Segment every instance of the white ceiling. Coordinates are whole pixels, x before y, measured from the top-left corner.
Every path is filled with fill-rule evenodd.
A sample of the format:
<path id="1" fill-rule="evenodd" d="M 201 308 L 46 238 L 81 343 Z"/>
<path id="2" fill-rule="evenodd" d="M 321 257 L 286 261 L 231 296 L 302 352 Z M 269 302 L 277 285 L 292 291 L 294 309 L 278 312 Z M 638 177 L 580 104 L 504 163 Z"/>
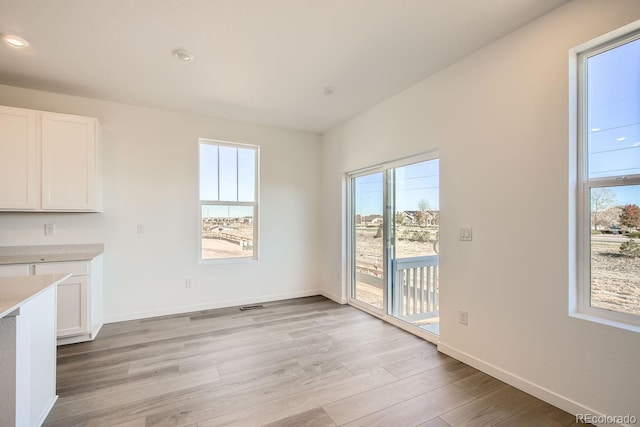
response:
<path id="1" fill-rule="evenodd" d="M 568 0 L 54 0 L 0 0 L 0 33 L 16 34 L 30 41 L 30 48 L 19 50 L 0 44 L 0 83 L 17 86 L 316 132 L 323 132 L 440 70 L 448 65 L 557 7 Z M 174 48 L 186 48 L 196 57 L 192 62 L 181 62 L 170 55 Z M 324 96 L 323 87 L 335 87 L 334 95 Z"/>

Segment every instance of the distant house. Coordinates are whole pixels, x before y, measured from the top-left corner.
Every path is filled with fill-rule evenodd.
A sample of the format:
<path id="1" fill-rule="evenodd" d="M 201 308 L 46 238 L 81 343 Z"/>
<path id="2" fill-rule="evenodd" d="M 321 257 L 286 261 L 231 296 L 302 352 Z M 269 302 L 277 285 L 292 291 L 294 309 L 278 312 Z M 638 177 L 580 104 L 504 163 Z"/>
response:
<path id="1" fill-rule="evenodd" d="M 397 221 L 401 222 L 402 225 L 429 226 L 437 226 L 439 223 L 439 211 L 428 210 L 424 211 L 407 210 L 399 213 L 400 218 L 396 218 Z"/>
<path id="2" fill-rule="evenodd" d="M 383 216 L 378 214 L 367 215 L 363 216 L 357 213 L 355 220 L 356 225 L 361 226 L 380 226 L 383 222 Z"/>

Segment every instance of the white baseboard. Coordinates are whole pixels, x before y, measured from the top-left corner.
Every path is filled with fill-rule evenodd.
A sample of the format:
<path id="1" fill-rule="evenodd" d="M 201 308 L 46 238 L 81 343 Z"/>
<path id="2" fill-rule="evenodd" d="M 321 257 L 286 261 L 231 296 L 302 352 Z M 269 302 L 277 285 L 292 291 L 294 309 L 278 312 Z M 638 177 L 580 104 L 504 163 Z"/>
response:
<path id="1" fill-rule="evenodd" d="M 579 414 L 589 414 L 598 417 L 603 417 L 603 414 L 556 393 L 546 388 L 513 374 L 500 368 L 447 345 L 441 343 L 437 346 L 439 351 L 500 380 L 514 387 L 540 399 L 569 413 L 574 415 Z M 624 424 L 619 424 L 622 426 L 631 426 Z M 598 425 L 609 425 L 607 424 L 595 424 Z"/>
<path id="2" fill-rule="evenodd" d="M 72 344 L 83 342 L 93 341 L 96 337 L 101 329 L 104 323 L 97 324 L 99 325 L 94 325 L 91 331 L 83 334 L 61 337 L 57 338 L 57 346 Z"/>
<path id="3" fill-rule="evenodd" d="M 209 302 L 205 303 L 185 306 L 165 307 L 154 310 L 127 313 L 123 313 L 105 316 L 105 324 L 133 320 L 143 319 L 162 316 L 180 314 L 198 311 L 230 307 L 274 301 L 320 295 L 324 295 L 321 290 L 310 290 L 306 291 L 300 291 L 281 294 L 269 295 L 254 298 Z"/>
<path id="4" fill-rule="evenodd" d="M 59 396 L 56 394 L 49 402 L 45 408 L 45 409 L 40 417 L 40 419 L 38 419 L 34 425 L 39 426 L 41 426 L 45 421 L 52 409 L 58 399 Z"/>
<path id="5" fill-rule="evenodd" d="M 95 325 L 93 326 L 92 331 L 90 335 L 90 340 L 94 340 L 102 328 L 104 324 L 105 323 L 101 323 L 97 325 Z"/>
<path id="6" fill-rule="evenodd" d="M 337 303 L 344 305 L 348 302 L 346 298 L 343 298 L 332 293 L 326 291 L 326 290 L 323 290 L 319 291 L 319 294 L 326 297 L 327 298 L 332 300 Z"/>
<path id="7" fill-rule="evenodd" d="M 83 334 L 71 336 L 57 338 L 57 346 L 61 346 L 71 344 L 76 344 L 76 343 L 92 341 L 95 338 L 92 338 L 90 333 L 85 333 L 87 334 Z"/>

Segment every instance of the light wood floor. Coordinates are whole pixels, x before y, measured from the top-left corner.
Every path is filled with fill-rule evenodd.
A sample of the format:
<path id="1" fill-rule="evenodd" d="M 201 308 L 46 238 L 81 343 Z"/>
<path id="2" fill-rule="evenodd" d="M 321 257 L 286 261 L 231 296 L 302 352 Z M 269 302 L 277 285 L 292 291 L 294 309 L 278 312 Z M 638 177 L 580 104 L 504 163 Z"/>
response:
<path id="1" fill-rule="evenodd" d="M 569 426 L 575 422 L 573 416 L 511 387 L 445 355 L 440 354 L 433 345 L 352 307 L 339 305 L 322 297 L 311 297 L 263 304 L 265 308 L 244 312 L 230 308 L 105 325 L 95 342 L 58 347 L 58 400 L 44 426 L 109 426 L 130 427 L 153 426 L 328 426 L 417 426 L 428 427 L 451 426 Z"/>

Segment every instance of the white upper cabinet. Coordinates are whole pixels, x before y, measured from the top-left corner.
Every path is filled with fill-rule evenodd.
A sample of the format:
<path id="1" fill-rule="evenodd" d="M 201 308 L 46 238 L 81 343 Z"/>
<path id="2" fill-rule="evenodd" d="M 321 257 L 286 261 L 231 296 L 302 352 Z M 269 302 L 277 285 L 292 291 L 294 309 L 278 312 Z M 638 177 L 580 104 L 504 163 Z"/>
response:
<path id="1" fill-rule="evenodd" d="M 34 210 L 37 206 L 37 182 L 39 174 L 38 169 L 36 138 L 36 111 L 7 107 L 0 107 L 0 207 L 9 210 Z"/>
<path id="2" fill-rule="evenodd" d="M 4 107 L 0 107 L 0 210 L 24 211 L 95 212 L 102 211 L 100 144 L 100 125 L 97 119 L 93 118 Z M 20 117 L 29 117 L 21 121 Z"/>
<path id="3" fill-rule="evenodd" d="M 41 139 L 42 155 L 42 210 L 71 211 L 75 210 L 88 211 L 100 210 L 98 205 L 97 182 L 98 161 L 97 156 L 97 133 L 98 123 L 96 119 L 69 115 L 50 113 L 42 113 L 42 135 Z"/>

